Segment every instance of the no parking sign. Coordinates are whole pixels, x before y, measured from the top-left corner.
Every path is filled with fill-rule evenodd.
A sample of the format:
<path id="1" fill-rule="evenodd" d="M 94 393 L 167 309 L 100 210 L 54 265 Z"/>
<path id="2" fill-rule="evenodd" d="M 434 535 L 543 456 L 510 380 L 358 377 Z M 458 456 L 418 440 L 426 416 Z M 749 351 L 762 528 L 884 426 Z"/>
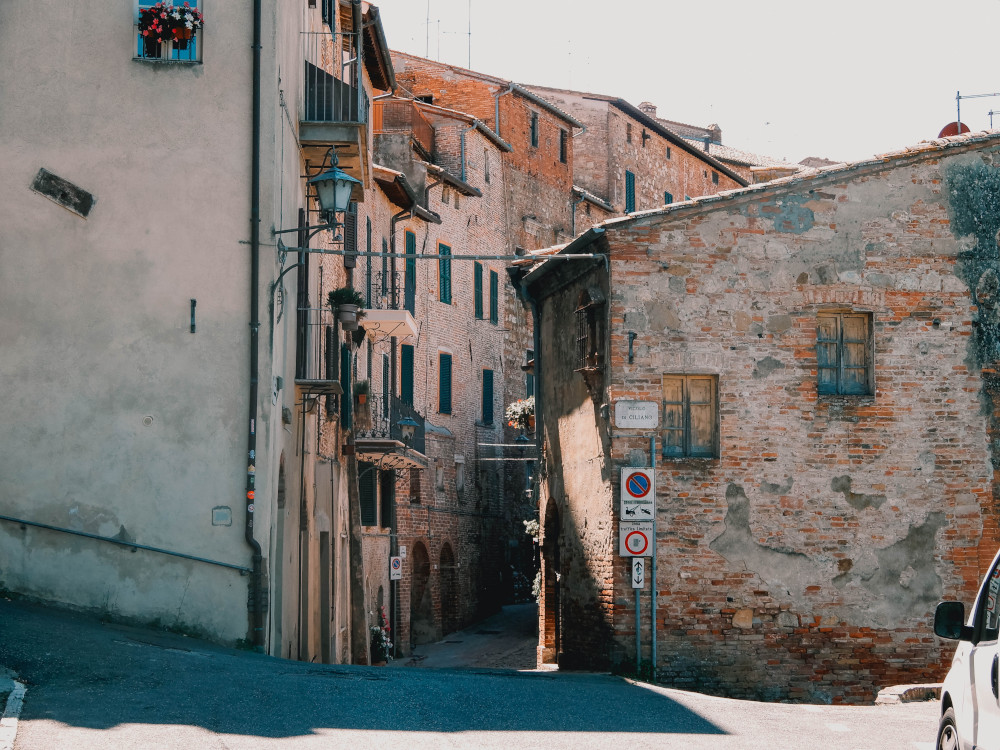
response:
<path id="1" fill-rule="evenodd" d="M 402 557 L 394 556 L 390 558 L 390 580 L 401 580 L 402 574 L 401 566 L 402 564 Z"/>
<path id="2" fill-rule="evenodd" d="M 655 500 L 655 485 L 653 469 L 649 468 L 624 467 L 621 471 L 621 500 L 620 521 L 631 521 L 652 520 L 654 516 Z"/>

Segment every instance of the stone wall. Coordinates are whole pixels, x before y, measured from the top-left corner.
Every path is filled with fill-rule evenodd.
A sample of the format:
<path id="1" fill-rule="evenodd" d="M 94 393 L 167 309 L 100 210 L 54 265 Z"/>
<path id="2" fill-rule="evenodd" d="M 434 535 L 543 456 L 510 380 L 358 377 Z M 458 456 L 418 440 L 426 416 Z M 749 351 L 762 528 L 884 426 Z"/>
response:
<path id="1" fill-rule="evenodd" d="M 663 375 L 710 375 L 716 380 L 716 458 L 657 458 L 658 678 L 666 684 L 747 698 L 864 703 L 885 685 L 941 679 L 949 653 L 930 630 L 933 608 L 941 597 L 971 601 L 998 542 L 990 444 L 993 432 L 992 367 L 996 357 L 996 326 L 977 307 L 969 286 L 990 290 L 989 275 L 996 272 L 994 210 L 1000 198 L 993 140 L 892 159 L 826 176 L 802 179 L 617 225 L 607 231 L 611 258 L 607 390 L 590 389 L 595 405 L 588 432 L 610 439 L 606 471 L 575 491 L 548 478 L 548 493 L 571 509 L 590 508 L 596 493 L 618 498 L 620 467 L 649 464 L 649 434 L 613 428 L 609 410 L 625 398 L 664 403 Z M 817 390 L 817 315 L 854 311 L 870 316 L 873 395 L 820 395 Z M 614 643 L 593 661 L 634 659 L 634 595 L 628 580 L 628 558 L 614 557 Z M 545 404 L 546 449 L 568 428 L 583 435 L 579 412 L 554 399 Z M 580 390 L 580 374 L 548 367 L 546 393 Z M 569 455 L 563 440 L 562 466 L 594 458 L 593 446 L 581 445 Z M 648 573 L 641 636 L 644 660 L 650 656 Z M 606 580 L 604 568 L 590 565 L 591 582 Z M 634 333 L 632 362 L 628 360 L 629 332 Z M 563 524 L 563 533 L 580 534 L 581 529 Z M 617 549 L 617 533 L 602 536 Z"/>

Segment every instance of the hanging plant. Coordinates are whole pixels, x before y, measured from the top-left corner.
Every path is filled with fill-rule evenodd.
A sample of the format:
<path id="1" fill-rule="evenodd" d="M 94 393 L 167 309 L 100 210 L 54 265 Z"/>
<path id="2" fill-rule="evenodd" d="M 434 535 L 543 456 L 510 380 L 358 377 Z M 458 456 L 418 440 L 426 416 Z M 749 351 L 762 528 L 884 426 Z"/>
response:
<path id="1" fill-rule="evenodd" d="M 535 405 L 534 396 L 524 399 L 520 399 L 510 404 L 506 407 L 505 416 L 510 427 L 516 427 L 524 430 L 534 426 Z"/>
<path id="2" fill-rule="evenodd" d="M 341 287 L 330 292 L 328 297 L 330 306 L 337 315 L 345 331 L 355 331 L 358 327 L 358 319 L 364 316 L 363 308 L 365 303 L 359 292 L 350 287 Z"/>

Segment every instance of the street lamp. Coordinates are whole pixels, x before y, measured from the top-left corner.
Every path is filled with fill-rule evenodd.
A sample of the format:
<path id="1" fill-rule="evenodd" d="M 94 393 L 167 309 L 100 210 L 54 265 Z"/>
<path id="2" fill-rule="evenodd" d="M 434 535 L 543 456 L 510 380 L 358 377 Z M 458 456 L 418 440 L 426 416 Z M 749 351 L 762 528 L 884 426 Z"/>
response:
<path id="1" fill-rule="evenodd" d="M 516 439 L 515 437 L 515 442 L 517 445 L 517 449 L 520 455 L 524 456 L 526 448 L 531 444 L 531 440 L 522 432 Z"/>
<path id="2" fill-rule="evenodd" d="M 410 441 L 413 437 L 416 429 L 419 425 L 415 420 L 408 416 L 406 416 L 397 423 L 397 425 L 400 429 L 403 442 L 408 446 Z"/>
<path id="3" fill-rule="evenodd" d="M 334 154 L 333 163 L 329 169 L 308 180 L 308 184 L 315 186 L 321 210 L 321 215 L 326 223 L 331 227 L 337 225 L 335 214 L 346 212 L 349 207 L 353 186 L 362 184 L 360 180 L 353 177 L 337 167 L 336 155 Z"/>

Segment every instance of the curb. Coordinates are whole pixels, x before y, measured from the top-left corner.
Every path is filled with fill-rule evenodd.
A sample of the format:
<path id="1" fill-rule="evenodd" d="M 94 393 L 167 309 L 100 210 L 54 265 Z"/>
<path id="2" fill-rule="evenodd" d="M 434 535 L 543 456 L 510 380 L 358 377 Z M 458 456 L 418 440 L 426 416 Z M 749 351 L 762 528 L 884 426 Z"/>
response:
<path id="1" fill-rule="evenodd" d="M 904 703 L 936 700 L 940 699 L 942 684 L 897 685 L 880 690 L 875 701 L 875 705 L 892 705 Z"/>
<path id="2" fill-rule="evenodd" d="M 0 700 L 6 696 L 6 701 L 0 722 L 0 750 L 13 750 L 20 715 L 26 690 L 26 686 L 15 680 L 13 673 L 0 669 Z"/>

